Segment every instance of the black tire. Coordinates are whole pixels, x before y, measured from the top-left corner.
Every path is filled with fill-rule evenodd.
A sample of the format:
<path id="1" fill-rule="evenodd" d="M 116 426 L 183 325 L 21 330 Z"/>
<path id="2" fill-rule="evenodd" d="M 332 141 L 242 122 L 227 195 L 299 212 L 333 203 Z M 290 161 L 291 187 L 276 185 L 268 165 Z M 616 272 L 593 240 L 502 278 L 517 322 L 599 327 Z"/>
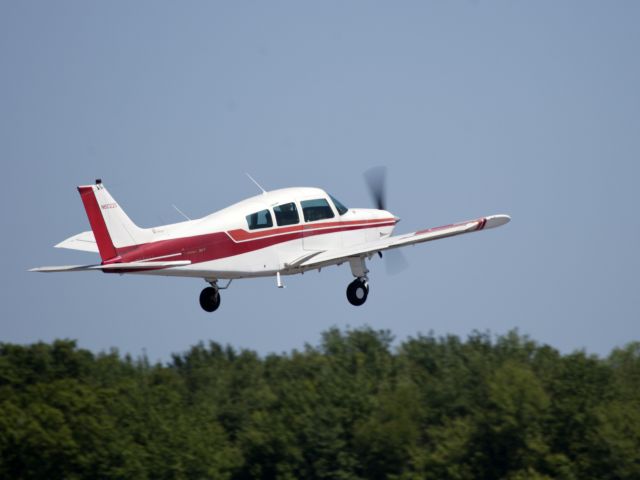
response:
<path id="1" fill-rule="evenodd" d="M 208 312 L 213 312 L 219 308 L 221 301 L 220 295 L 218 289 L 211 287 L 207 287 L 202 290 L 199 299 L 200 305 L 202 309 Z"/>
<path id="2" fill-rule="evenodd" d="M 368 296 L 369 288 L 367 283 L 360 279 L 357 279 L 348 285 L 346 293 L 348 300 L 352 305 L 357 306 L 364 304 Z"/>

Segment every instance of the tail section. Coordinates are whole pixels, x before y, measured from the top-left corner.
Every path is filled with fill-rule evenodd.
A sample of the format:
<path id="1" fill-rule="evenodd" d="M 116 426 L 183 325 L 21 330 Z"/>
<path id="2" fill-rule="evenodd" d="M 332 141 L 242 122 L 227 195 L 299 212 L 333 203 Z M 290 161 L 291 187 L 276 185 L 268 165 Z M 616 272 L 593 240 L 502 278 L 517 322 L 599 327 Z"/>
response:
<path id="1" fill-rule="evenodd" d="M 135 246 L 148 241 L 150 236 L 147 230 L 142 229 L 135 225 L 109 193 L 100 180 L 96 180 L 96 185 L 79 186 L 78 190 L 84 205 L 102 260 L 106 261 L 118 257 L 118 249 L 130 246 Z"/>

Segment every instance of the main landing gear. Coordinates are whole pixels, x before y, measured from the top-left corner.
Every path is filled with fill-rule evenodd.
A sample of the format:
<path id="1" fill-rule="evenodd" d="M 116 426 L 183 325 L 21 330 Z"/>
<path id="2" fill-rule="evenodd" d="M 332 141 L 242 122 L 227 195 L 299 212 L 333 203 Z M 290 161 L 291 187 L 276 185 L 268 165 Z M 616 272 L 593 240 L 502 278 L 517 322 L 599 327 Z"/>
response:
<path id="1" fill-rule="evenodd" d="M 221 301 L 220 293 L 218 287 L 211 286 L 203 289 L 201 293 L 199 298 L 200 306 L 207 312 L 213 312 L 219 308 Z"/>
<path id="2" fill-rule="evenodd" d="M 207 312 L 214 312 L 219 308 L 221 301 L 220 291 L 228 288 L 231 284 L 231 280 L 224 286 L 220 286 L 217 284 L 217 280 L 209 279 L 205 279 L 211 286 L 204 288 L 201 293 L 199 298 L 200 306 Z"/>

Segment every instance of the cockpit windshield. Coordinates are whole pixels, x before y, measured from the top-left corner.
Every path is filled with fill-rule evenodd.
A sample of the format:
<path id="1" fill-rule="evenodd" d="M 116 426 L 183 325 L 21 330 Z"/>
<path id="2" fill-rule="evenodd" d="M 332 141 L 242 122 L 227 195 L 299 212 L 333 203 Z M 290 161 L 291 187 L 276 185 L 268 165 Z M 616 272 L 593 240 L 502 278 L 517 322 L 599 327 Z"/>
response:
<path id="1" fill-rule="evenodd" d="M 331 195 L 329 195 L 335 206 L 337 211 L 338 211 L 339 215 L 343 215 L 348 212 L 348 210 L 341 202 Z"/>

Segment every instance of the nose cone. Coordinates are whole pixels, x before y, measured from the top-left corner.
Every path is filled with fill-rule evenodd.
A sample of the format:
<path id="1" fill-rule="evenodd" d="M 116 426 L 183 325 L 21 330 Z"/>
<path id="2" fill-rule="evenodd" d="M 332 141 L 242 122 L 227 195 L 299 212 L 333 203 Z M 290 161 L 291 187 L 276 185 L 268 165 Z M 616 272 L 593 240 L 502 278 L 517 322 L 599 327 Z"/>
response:
<path id="1" fill-rule="evenodd" d="M 387 218 L 392 219 L 397 223 L 401 220 L 400 217 L 395 216 L 394 214 L 390 212 L 385 210 L 381 210 L 380 212 L 381 214 L 381 218 Z"/>
<path id="2" fill-rule="evenodd" d="M 366 209 L 360 208 L 358 209 L 352 209 L 351 211 L 355 217 L 354 219 L 371 220 L 377 220 L 394 221 L 396 224 L 401 219 L 390 212 L 385 210 L 373 209 Z"/>

